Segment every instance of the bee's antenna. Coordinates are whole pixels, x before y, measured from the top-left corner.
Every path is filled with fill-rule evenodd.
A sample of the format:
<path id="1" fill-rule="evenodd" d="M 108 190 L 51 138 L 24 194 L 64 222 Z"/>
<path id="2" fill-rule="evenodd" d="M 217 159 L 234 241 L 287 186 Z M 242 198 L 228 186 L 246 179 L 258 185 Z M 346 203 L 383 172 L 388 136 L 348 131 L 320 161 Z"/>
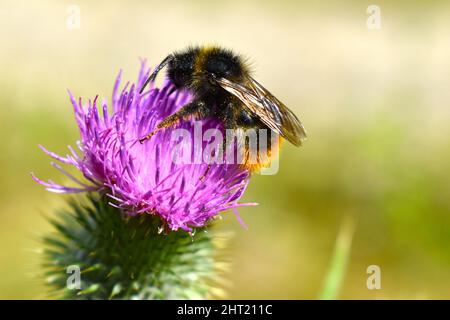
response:
<path id="1" fill-rule="evenodd" d="M 154 70 L 153 72 L 147 79 L 144 83 L 139 92 L 141 94 L 149 82 L 154 81 L 156 77 L 160 70 L 166 66 L 173 58 L 173 55 L 168 55 Z"/>

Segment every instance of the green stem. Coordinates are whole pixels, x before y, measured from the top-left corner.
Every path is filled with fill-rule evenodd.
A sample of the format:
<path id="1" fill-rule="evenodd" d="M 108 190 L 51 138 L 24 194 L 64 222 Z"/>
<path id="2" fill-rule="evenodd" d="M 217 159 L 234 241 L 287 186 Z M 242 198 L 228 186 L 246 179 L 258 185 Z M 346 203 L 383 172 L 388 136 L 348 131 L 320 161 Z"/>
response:
<path id="1" fill-rule="evenodd" d="M 44 239 L 45 270 L 48 281 L 60 298 L 79 299 L 199 299 L 211 297 L 211 287 L 217 283 L 217 249 L 213 243 L 211 232 L 196 232 L 195 237 L 184 231 L 171 231 L 164 235 L 157 232 L 162 223 L 156 215 L 145 214 L 135 217 L 125 217 L 121 211 L 107 204 L 107 200 L 90 195 L 84 205 L 72 200 L 69 210 L 59 213 L 58 218 L 51 222 L 57 231 Z M 72 275 L 66 271 L 69 266 L 77 266 L 81 271 L 81 290 L 67 288 L 67 279 Z"/>
<path id="2" fill-rule="evenodd" d="M 337 298 L 345 275 L 346 268 L 350 253 L 355 226 L 354 221 L 348 217 L 343 221 L 336 241 L 332 259 L 328 273 L 325 282 L 324 287 L 319 298 L 323 300 L 332 300 Z"/>

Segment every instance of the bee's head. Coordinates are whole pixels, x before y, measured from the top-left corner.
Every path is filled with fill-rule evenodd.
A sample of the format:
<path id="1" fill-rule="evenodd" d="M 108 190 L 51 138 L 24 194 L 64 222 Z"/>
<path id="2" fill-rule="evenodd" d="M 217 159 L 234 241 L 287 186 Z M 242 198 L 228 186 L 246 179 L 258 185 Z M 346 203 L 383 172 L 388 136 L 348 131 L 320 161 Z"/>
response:
<path id="1" fill-rule="evenodd" d="M 190 86 L 193 80 L 194 70 L 196 59 L 198 53 L 198 49 L 190 49 L 184 52 L 174 54 L 168 64 L 168 75 L 169 79 L 173 82 L 176 87 L 181 88 L 185 88 Z"/>

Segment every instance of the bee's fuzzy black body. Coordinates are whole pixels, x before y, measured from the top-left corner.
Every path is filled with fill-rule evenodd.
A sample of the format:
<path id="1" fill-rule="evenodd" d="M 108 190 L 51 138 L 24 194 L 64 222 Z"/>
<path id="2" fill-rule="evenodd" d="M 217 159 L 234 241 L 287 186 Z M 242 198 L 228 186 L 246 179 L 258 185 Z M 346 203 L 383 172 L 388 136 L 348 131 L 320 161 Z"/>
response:
<path id="1" fill-rule="evenodd" d="M 225 127 L 229 129 L 257 127 L 267 128 L 256 116 L 242 108 L 242 102 L 224 89 L 214 80 L 217 78 L 226 78 L 238 83 L 244 82 L 245 76 L 249 73 L 247 65 L 241 57 L 228 50 L 216 47 L 192 47 L 184 51 L 173 54 L 173 58 L 167 64 L 168 69 L 167 73 L 168 77 L 178 89 L 188 89 L 193 93 L 195 98 L 193 102 L 199 108 L 196 113 L 198 118 L 215 117 L 222 121 Z"/>
<path id="2" fill-rule="evenodd" d="M 192 101 L 158 124 L 154 131 L 139 141 L 143 142 L 148 139 L 159 130 L 170 127 L 184 119 L 194 118 L 198 119 L 215 118 L 221 121 L 226 129 L 253 129 L 257 132 L 261 129 L 268 129 L 267 137 L 270 137 L 269 132 L 274 132 L 287 139 L 296 146 L 300 145 L 302 140 L 306 136 L 302 125 L 295 115 L 268 91 L 252 78 L 247 64 L 243 58 L 229 50 L 214 46 L 192 47 L 185 50 L 168 55 L 154 71 L 141 88 L 141 93 L 148 82 L 153 81 L 158 73 L 163 67 L 167 66 L 167 76 L 177 89 L 188 89 L 194 96 Z M 250 165 L 245 163 L 246 167 L 253 171 L 265 166 L 270 162 L 272 146 L 270 138 L 264 144 L 268 147 L 263 154 L 257 150 L 258 160 L 256 164 Z M 249 151 L 247 141 L 239 141 L 247 155 Z"/>

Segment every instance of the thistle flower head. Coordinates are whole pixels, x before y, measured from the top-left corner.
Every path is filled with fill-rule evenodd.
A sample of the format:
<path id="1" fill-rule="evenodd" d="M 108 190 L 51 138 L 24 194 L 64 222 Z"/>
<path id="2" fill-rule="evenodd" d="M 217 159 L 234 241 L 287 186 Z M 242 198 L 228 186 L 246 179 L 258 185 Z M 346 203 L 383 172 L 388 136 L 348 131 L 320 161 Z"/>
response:
<path id="1" fill-rule="evenodd" d="M 140 89 L 150 71 L 143 60 L 136 85 L 127 83 L 120 91 L 121 73 L 119 73 L 114 86 L 111 107 L 104 101 L 100 102 L 97 98 L 84 104 L 69 92 L 80 132 L 79 151 L 69 147 L 70 154 L 61 156 L 40 147 L 50 156 L 59 162 L 77 168 L 89 182 L 86 183 L 78 180 L 56 163 L 51 164 L 76 183 L 77 187 L 64 186 L 51 181 L 43 181 L 33 175 L 34 179 L 50 191 L 61 193 L 72 193 L 88 191 L 99 191 L 111 198 L 110 204 L 119 208 L 130 215 L 145 214 L 152 214 L 160 216 L 167 227 L 173 230 L 181 229 L 189 231 L 196 227 L 201 227 L 222 211 L 245 205 L 253 205 L 252 203 L 242 204 L 238 202 L 246 188 L 249 178 L 249 172 L 236 164 L 176 163 L 173 159 L 173 150 L 177 147 L 179 142 L 171 138 L 171 129 L 160 131 L 144 144 L 139 144 L 138 139 L 152 131 L 159 122 L 190 101 L 192 97 L 189 92 L 176 90 L 171 83 L 166 81 L 161 88 L 152 87 L 142 94 L 138 94 Z M 220 129 L 221 125 L 213 119 L 202 120 L 203 131 L 209 128 Z M 194 129 L 193 121 L 184 121 L 177 126 L 192 133 Z"/>

